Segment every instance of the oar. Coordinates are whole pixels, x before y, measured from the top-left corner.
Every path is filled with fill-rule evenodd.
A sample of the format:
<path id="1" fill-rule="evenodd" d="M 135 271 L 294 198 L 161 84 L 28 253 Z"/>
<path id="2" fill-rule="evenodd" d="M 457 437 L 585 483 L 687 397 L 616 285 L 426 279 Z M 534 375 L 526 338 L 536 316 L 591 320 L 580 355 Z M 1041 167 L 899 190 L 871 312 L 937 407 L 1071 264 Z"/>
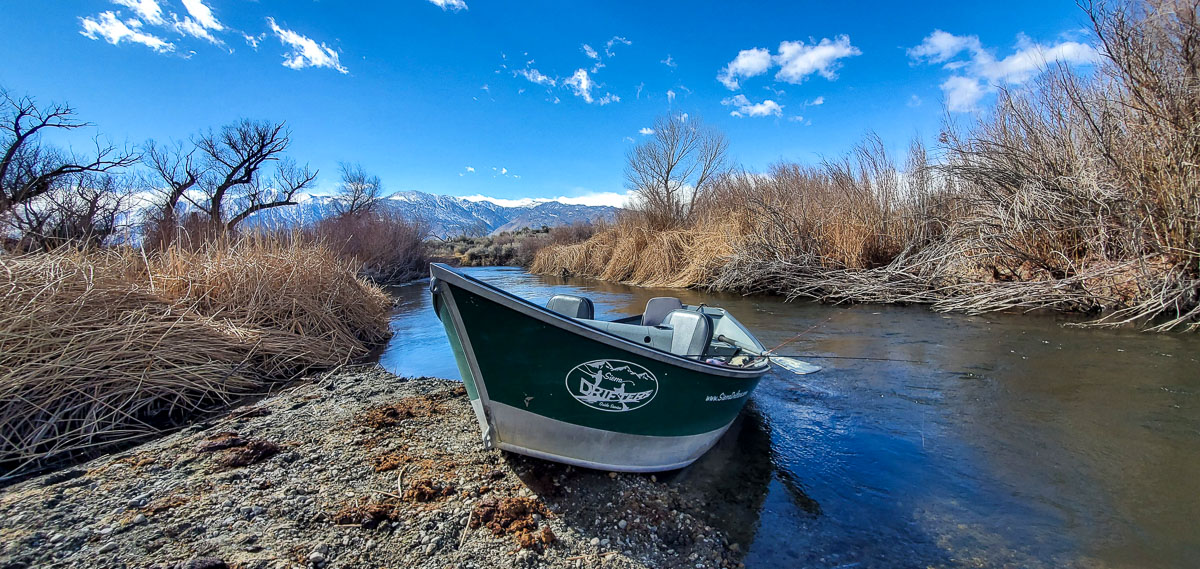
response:
<path id="1" fill-rule="evenodd" d="M 770 362 L 779 366 L 798 375 L 804 375 L 814 373 L 823 369 L 820 366 L 792 358 L 772 355 L 766 351 L 760 351 L 756 348 L 741 343 L 722 335 L 718 335 L 717 340 L 737 347 L 754 355 L 761 357 L 768 358 Z"/>

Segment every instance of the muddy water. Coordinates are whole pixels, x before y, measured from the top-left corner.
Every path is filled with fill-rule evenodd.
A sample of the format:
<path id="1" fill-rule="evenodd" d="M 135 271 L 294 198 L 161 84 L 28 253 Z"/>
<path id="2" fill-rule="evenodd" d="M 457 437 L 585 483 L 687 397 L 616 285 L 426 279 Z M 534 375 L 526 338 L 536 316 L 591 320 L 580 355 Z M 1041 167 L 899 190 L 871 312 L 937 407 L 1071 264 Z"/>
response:
<path id="1" fill-rule="evenodd" d="M 562 292 L 592 297 L 600 318 L 639 313 L 649 297 L 667 295 L 728 308 L 769 347 L 806 332 L 778 353 L 880 358 L 912 362 L 810 358 L 827 369 L 803 378 L 773 371 L 754 393 L 751 404 L 720 444 L 697 464 L 667 477 L 681 489 L 709 502 L 712 522 L 732 533 L 746 553 L 747 567 L 1200 567 L 1200 337 L 1063 328 L 1064 317 L 1019 315 L 976 317 L 935 314 L 921 307 L 834 306 L 782 302 L 778 299 L 635 288 L 600 282 L 539 277 L 509 268 L 468 269 L 469 273 L 536 302 Z M 394 289 L 400 305 L 392 322 L 396 335 L 381 361 L 397 374 L 459 377 L 443 332 L 432 311 L 424 282 Z"/>

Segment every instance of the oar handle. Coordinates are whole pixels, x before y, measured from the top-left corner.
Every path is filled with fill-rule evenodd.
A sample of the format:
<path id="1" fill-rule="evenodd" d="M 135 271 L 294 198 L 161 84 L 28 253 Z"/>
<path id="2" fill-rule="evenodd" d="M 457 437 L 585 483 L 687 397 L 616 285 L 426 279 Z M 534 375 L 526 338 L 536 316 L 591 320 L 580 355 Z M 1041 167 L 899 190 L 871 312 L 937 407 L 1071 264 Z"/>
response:
<path id="1" fill-rule="evenodd" d="M 749 352 L 754 355 L 764 357 L 768 356 L 765 351 L 759 351 L 757 348 L 743 344 L 724 335 L 718 335 L 716 339 L 719 341 L 724 342 Z"/>

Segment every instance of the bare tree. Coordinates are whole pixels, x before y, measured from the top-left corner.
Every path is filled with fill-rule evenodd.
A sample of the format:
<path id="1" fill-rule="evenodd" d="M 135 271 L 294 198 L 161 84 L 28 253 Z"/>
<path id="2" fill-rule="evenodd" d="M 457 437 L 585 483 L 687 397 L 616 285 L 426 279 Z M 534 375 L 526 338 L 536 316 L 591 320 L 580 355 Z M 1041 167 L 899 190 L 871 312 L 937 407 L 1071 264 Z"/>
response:
<path id="1" fill-rule="evenodd" d="M 161 189 L 163 221 L 175 222 L 177 208 L 182 200 L 204 214 L 213 233 L 233 231 L 245 219 L 262 210 L 296 204 L 295 197 L 316 178 L 316 173 L 281 156 L 290 145 L 290 132 L 283 122 L 276 123 L 244 119 L 198 136 L 189 143 L 178 143 L 172 146 L 159 145 L 150 141 L 147 152 L 151 168 L 166 186 Z M 276 163 L 274 171 L 263 170 L 270 161 Z"/>
<path id="2" fill-rule="evenodd" d="M 133 190 L 129 177 L 107 173 L 79 172 L 59 181 L 53 190 L 21 203 L 14 207 L 5 218 L 8 225 L 20 234 L 23 249 L 37 248 L 48 251 L 68 244 L 81 247 L 98 246 L 128 226 L 132 212 Z"/>
<path id="3" fill-rule="evenodd" d="M 628 153 L 625 175 L 628 188 L 636 194 L 634 208 L 641 211 L 653 226 L 659 228 L 675 227 L 693 220 L 697 198 L 707 190 L 725 163 L 728 143 L 722 132 L 705 126 L 697 119 L 681 115 L 659 117 L 655 122 L 651 138 Z"/>
<path id="4" fill-rule="evenodd" d="M 39 107 L 34 99 L 28 96 L 16 98 L 6 90 L 0 89 L 0 164 L 0 215 L 52 191 L 67 177 L 83 173 L 106 172 L 115 168 L 127 167 L 137 162 L 138 156 L 131 151 L 96 141 L 95 153 L 87 156 L 79 156 L 59 151 L 41 144 L 41 135 L 50 130 L 71 130 L 92 126 L 76 119 L 74 110 L 67 104 L 52 104 L 44 108 Z"/>
<path id="5" fill-rule="evenodd" d="M 341 175 L 341 183 L 338 191 L 340 200 L 335 203 L 335 211 L 338 216 L 358 216 L 370 213 L 375 209 L 378 204 L 382 188 L 380 178 L 376 175 L 369 175 L 360 164 L 351 164 L 343 162 L 339 164 Z"/>

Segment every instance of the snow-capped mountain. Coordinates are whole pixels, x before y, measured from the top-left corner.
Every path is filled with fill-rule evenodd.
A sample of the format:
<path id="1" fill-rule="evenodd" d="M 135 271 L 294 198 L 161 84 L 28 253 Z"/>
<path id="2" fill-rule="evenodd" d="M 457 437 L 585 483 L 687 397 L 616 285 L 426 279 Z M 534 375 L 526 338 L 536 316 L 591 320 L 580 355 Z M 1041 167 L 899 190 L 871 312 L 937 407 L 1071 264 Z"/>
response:
<path id="1" fill-rule="evenodd" d="M 556 201 L 544 201 L 516 206 L 503 206 L 488 200 L 471 200 L 416 191 L 401 191 L 381 200 L 381 205 L 399 213 L 408 219 L 420 219 L 429 224 L 432 235 L 442 237 L 461 235 L 479 236 L 515 230 L 525 227 L 555 226 L 583 222 L 592 223 L 599 220 L 614 221 L 618 208 L 608 206 L 591 206 L 566 204 Z M 248 219 L 247 223 L 271 226 L 297 223 L 310 224 L 333 214 L 337 196 L 308 196 L 301 199 L 298 205 L 263 210 Z"/>

